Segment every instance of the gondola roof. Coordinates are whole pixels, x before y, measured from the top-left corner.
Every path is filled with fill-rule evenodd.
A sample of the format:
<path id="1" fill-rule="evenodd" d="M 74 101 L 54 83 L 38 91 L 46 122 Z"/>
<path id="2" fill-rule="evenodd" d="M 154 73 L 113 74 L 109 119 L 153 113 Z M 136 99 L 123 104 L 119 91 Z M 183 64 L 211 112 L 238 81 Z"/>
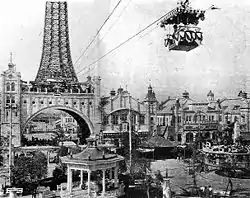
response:
<path id="1" fill-rule="evenodd" d="M 205 10 L 194 9 L 188 6 L 189 7 L 178 6 L 178 7 L 169 12 L 161 22 L 161 26 L 168 25 L 181 24 L 187 25 L 191 24 L 194 25 L 198 25 L 200 19 L 203 20 L 205 19 Z"/>

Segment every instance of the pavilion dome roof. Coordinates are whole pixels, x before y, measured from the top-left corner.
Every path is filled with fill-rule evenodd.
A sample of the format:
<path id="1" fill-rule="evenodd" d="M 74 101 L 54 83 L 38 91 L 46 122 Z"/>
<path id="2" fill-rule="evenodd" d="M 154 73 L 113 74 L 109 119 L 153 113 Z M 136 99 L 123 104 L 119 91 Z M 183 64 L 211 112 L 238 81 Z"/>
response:
<path id="1" fill-rule="evenodd" d="M 115 154 L 109 154 L 105 153 L 104 149 L 100 147 L 88 147 L 81 152 L 77 154 L 73 155 L 73 157 L 71 158 L 78 160 L 94 161 L 101 160 L 105 160 L 115 158 L 118 156 Z"/>
<path id="2" fill-rule="evenodd" d="M 105 148 L 102 146 L 98 146 L 96 140 L 89 138 L 88 139 L 88 145 L 82 152 L 72 155 L 72 154 L 61 158 L 63 162 L 67 163 L 90 164 L 102 164 L 104 163 L 120 161 L 124 159 L 122 156 L 115 154 L 105 152 Z"/>

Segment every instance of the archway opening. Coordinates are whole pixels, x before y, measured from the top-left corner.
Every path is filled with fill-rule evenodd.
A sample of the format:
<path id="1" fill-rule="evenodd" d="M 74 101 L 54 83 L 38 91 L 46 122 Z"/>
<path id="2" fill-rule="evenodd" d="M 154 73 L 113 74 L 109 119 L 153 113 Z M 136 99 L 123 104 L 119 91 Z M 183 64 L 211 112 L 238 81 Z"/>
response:
<path id="1" fill-rule="evenodd" d="M 65 143 L 75 145 L 79 144 L 81 145 L 86 144 L 86 138 L 90 137 L 91 131 L 90 126 L 86 121 L 84 117 L 77 112 L 66 108 L 47 108 L 49 109 L 42 110 L 30 117 L 27 121 L 22 131 L 22 138 L 21 142 L 22 146 L 59 146 L 65 144 Z"/>

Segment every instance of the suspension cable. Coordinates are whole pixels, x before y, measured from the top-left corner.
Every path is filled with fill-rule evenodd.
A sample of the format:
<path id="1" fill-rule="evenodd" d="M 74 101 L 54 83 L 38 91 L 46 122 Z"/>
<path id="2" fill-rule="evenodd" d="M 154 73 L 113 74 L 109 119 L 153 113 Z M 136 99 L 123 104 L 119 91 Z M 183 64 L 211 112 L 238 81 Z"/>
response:
<path id="1" fill-rule="evenodd" d="M 171 13 L 171 11 L 166 14 L 165 14 L 148 25 L 144 28 L 142 29 L 138 32 L 121 43 L 114 48 L 109 51 L 98 59 L 85 67 L 84 67 L 78 72 L 76 73 L 78 74 L 85 70 L 87 68 L 89 68 L 96 63 L 102 59 L 118 49 L 119 48 L 128 42 L 136 37 L 143 32 L 156 23 Z M 95 68 L 90 69 L 92 70 Z"/>
<path id="2" fill-rule="evenodd" d="M 119 1 L 116 5 L 112 11 L 108 16 L 102 25 L 99 29 L 94 37 L 86 48 L 83 52 L 75 62 L 73 65 L 75 65 L 81 58 L 86 52 L 95 40 L 98 35 L 102 29 L 103 27 L 112 15 L 121 2 L 123 0 L 119 0 Z"/>

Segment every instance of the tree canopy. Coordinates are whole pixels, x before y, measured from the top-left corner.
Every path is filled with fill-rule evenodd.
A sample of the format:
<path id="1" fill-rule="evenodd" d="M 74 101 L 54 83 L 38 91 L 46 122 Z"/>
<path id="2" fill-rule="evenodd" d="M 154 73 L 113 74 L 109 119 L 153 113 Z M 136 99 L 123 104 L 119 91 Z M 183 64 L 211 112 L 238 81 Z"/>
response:
<path id="1" fill-rule="evenodd" d="M 36 183 L 47 175 L 47 159 L 45 155 L 41 152 L 34 152 L 31 156 L 26 156 L 22 155 L 15 159 L 14 165 L 12 168 L 12 182 L 14 186 L 19 186 L 23 184 L 32 184 Z"/>

